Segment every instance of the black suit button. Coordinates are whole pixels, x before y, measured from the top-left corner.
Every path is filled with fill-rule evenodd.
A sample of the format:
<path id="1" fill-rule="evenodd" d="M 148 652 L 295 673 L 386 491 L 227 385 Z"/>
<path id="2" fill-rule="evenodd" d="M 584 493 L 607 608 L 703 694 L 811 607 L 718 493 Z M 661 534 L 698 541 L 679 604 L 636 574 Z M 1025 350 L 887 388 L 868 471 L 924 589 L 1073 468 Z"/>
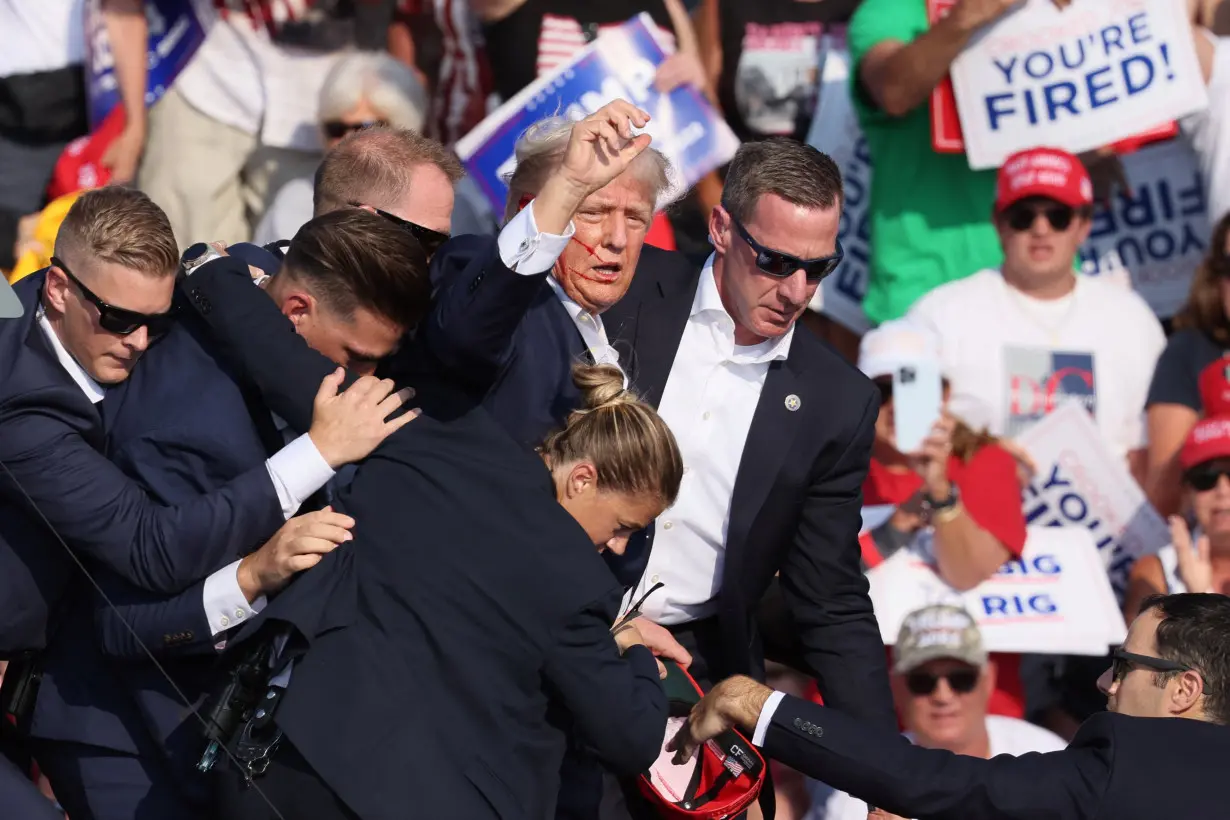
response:
<path id="1" fill-rule="evenodd" d="M 485 272 L 480 272 L 472 281 L 468 287 L 468 292 L 474 292 L 477 288 L 485 276 Z"/>
<path id="2" fill-rule="evenodd" d="M 802 721 L 796 717 L 793 721 L 794 728 L 802 729 Z"/>
<path id="3" fill-rule="evenodd" d="M 823 736 L 823 731 L 822 727 L 818 726 L 814 726 L 811 733 L 816 737 L 820 737 Z"/>
<path id="4" fill-rule="evenodd" d="M 804 722 L 801 728 L 806 732 L 810 732 L 814 725 L 809 722 Z"/>

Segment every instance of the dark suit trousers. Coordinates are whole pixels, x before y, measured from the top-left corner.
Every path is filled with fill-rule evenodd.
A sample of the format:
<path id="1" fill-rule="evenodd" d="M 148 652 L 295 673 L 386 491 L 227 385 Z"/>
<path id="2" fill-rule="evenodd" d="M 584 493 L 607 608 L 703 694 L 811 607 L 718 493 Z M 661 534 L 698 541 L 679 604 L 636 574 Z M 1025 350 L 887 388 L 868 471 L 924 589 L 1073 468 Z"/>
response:
<path id="1" fill-rule="evenodd" d="M 162 820 L 173 817 L 188 820 L 204 820 L 203 808 L 186 802 L 160 756 L 149 754 L 140 756 L 84 744 L 36 739 L 31 742 L 34 757 L 49 780 L 59 802 L 73 820 Z"/>
<path id="2" fill-rule="evenodd" d="M 292 745 L 285 738 L 272 757 L 266 773 L 253 781 L 255 786 L 245 788 L 243 778 L 231 764 L 220 774 L 222 780 L 217 791 L 216 820 L 351 820 L 359 820 L 320 778 Z M 408 806 L 406 817 L 414 817 Z"/>
<path id="3" fill-rule="evenodd" d="M 55 808 L 53 803 L 45 797 L 25 774 L 4 755 L 0 755 L 0 805 L 4 817 L 20 818 L 20 820 L 62 820 L 62 815 Z"/>

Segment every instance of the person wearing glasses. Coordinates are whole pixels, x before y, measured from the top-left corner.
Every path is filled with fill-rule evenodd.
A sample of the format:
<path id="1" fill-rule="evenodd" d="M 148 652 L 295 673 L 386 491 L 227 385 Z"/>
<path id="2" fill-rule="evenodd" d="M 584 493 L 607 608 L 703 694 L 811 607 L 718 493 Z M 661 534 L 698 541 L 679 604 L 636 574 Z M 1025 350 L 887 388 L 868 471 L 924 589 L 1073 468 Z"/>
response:
<path id="1" fill-rule="evenodd" d="M 0 659 L 12 659 L 5 682 L 29 684 L 28 697 L 4 705 L 66 810 L 85 820 L 136 816 L 139 806 L 160 816 L 191 817 L 167 789 L 155 744 L 142 725 L 145 718 L 102 653 L 97 639 L 108 636 L 95 614 L 108 610 L 96 590 L 121 607 L 147 596 L 179 595 L 184 605 L 158 624 L 129 618 L 112 634 L 132 643 L 130 628 L 139 629 L 141 649 L 162 652 L 213 651 L 228 627 L 255 613 L 250 605 L 328 547 L 309 547 L 294 535 L 305 521 L 291 516 L 342 465 L 361 457 L 401 423 L 385 428 L 384 417 L 400 405 L 401 396 L 383 395 L 390 403 L 359 402 L 360 394 L 322 395 L 309 431 L 283 448 L 262 449 L 256 435 L 255 458 L 212 483 L 186 492 L 147 483 L 119 467 L 114 437 L 117 414 L 132 396 L 124 390 L 139 380 L 182 326 L 172 302 L 179 254 L 166 216 L 144 193 L 112 186 L 86 193 L 73 204 L 57 236 L 52 265 L 17 284 L 25 315 L 0 321 L 0 602 Z M 203 419 L 196 432 L 204 438 L 222 419 L 220 395 L 194 379 L 191 368 L 160 371 L 187 387 Z M 178 416 L 167 405 L 152 401 L 141 408 L 155 428 Z M 182 720 L 184 707 L 160 676 L 159 704 Z M 186 449 L 163 451 L 164 460 L 178 459 L 176 479 L 183 481 Z M 215 449 L 232 453 L 242 438 L 214 440 Z"/>
<path id="2" fill-rule="evenodd" d="M 1188 522 L 1178 515 L 1170 516 L 1171 543 L 1164 546 L 1154 554 L 1143 556 L 1132 566 L 1124 608 L 1126 617 L 1134 617 L 1147 595 L 1160 593 L 1203 592 L 1230 593 L 1230 418 L 1224 415 L 1199 421 L 1192 429 L 1178 455 L 1186 504 L 1195 527 L 1189 529 Z"/>
<path id="3" fill-rule="evenodd" d="M 428 112 L 429 102 L 427 92 L 418 76 L 406 65 L 383 52 L 354 52 L 339 58 L 327 75 L 319 93 L 318 114 L 324 151 L 329 152 L 348 135 L 375 126 L 391 127 L 422 133 Z M 313 180 L 309 175 L 289 180 L 278 191 L 254 231 L 253 242 L 262 246 L 289 237 L 313 216 Z"/>
<path id="4" fill-rule="evenodd" d="M 633 385 L 656 407 L 677 436 L 687 472 L 678 499 L 615 567 L 632 588 L 626 601 L 636 600 L 659 582 L 664 585 L 643 604 L 642 634 L 669 633 L 691 654 L 691 675 L 704 687 L 735 673 L 763 677 L 765 659 L 754 613 L 777 575 L 801 669 L 817 678 L 823 699 L 886 729 L 896 727 L 883 647 L 862 570 L 859 545 L 861 488 L 867 475 L 879 406 L 879 392 L 865 376 L 797 322 L 822 281 L 840 262 L 843 252 L 837 236 L 844 197 L 840 172 L 829 156 L 789 138 L 771 138 L 741 146 L 728 168 L 722 204 L 711 211 L 708 226 L 714 252 L 701 268 L 679 275 L 668 266 L 640 266 L 628 295 L 603 314 L 603 321 L 626 362 Z"/>
<path id="5" fill-rule="evenodd" d="M 963 607 L 951 605 L 932 605 L 910 613 L 904 620 L 893 648 L 892 689 L 907 738 L 918 746 L 988 759 L 996 756 L 1058 751 L 1067 745 L 1057 734 L 1017 718 L 988 714 L 998 668 L 986 651 L 978 625 Z M 867 803 L 844 792 L 835 792 L 814 779 L 808 783 L 813 802 L 804 820 L 867 820 Z"/>
<path id="6" fill-rule="evenodd" d="M 1078 250 L 1090 236 L 1094 186 L 1078 158 L 1059 149 L 1035 148 L 1010 156 L 999 170 L 992 217 L 1004 256 L 1000 269 L 986 269 L 932 290 L 911 307 L 906 317 L 938 337 L 944 372 L 952 384 L 950 412 L 998 437 L 1013 439 L 1064 401 L 1078 401 L 1089 411 L 1110 454 L 1128 467 L 1137 481 L 1143 481 L 1146 457 L 1145 405 L 1151 374 L 1165 344 L 1162 326 L 1148 305 L 1133 289 L 1105 277 L 1077 276 Z"/>
<path id="7" fill-rule="evenodd" d="M 960 820 L 1026 820 L 1043 817 L 1055 820 L 1147 820 L 1158 817 L 1217 817 L 1225 814 L 1225 763 L 1230 749 L 1230 596 L 1205 593 L 1185 593 L 1147 598 L 1097 685 L 1106 698 L 1106 710 L 1089 717 L 1065 750 L 1016 757 L 953 753 L 945 749 L 927 749 L 835 709 L 776 692 L 744 676 L 721 682 L 695 708 L 672 744 L 677 760 L 689 759 L 699 743 L 733 726 L 746 731 L 766 755 L 876 806 L 875 819 L 890 811 L 900 816 Z"/>

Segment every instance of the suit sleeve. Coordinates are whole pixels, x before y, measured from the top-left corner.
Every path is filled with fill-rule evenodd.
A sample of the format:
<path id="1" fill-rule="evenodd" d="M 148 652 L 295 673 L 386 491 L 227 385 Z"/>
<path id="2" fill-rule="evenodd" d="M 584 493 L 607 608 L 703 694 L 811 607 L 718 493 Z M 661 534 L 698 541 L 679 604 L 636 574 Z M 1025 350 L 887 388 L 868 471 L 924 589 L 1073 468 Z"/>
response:
<path id="1" fill-rule="evenodd" d="M 97 642 L 105 656 L 144 661 L 147 649 L 160 657 L 215 653 L 215 645 L 223 636 L 214 637 L 204 604 L 206 582 L 202 580 L 177 595 L 167 595 L 141 590 L 104 569 L 96 577 L 107 599 L 96 598 L 94 619 Z M 234 470 L 214 458 L 202 447 L 192 447 L 151 434 L 129 439 L 111 452 L 111 461 L 159 500 L 172 503 L 194 496 L 224 482 L 224 476 Z M 228 564 L 235 556 L 224 556 L 220 562 Z"/>
<path id="2" fill-rule="evenodd" d="M 42 390 L 19 397 L 0 410 L 0 461 L 7 467 L 2 493 L 23 507 L 34 505 L 33 518 L 45 521 L 76 553 L 94 559 L 135 585 L 164 593 L 177 593 L 208 575 L 229 556 L 243 554 L 275 532 L 284 521 L 279 500 L 268 471 L 260 464 L 216 491 L 173 505 L 160 505 L 70 427 L 48 427 Z"/>
<path id="3" fill-rule="evenodd" d="M 302 433 L 310 430 L 315 396 L 323 379 L 338 367 L 335 363 L 309 347 L 269 297 L 253 284 L 247 267 L 240 260 L 224 257 L 210 261 L 194 272 L 180 284 L 188 301 L 206 324 L 222 355 L 256 385 L 269 408 L 288 423 L 292 430 Z M 342 389 L 353 382 L 354 376 L 348 373 Z"/>
<path id="4" fill-rule="evenodd" d="M 914 746 L 895 731 L 881 729 L 832 709 L 787 695 L 777 707 L 766 732 L 763 750 L 769 756 L 813 778 L 903 817 L 925 817 L 937 820 L 1007 820 L 1042 817 L 1062 820 L 1094 817 L 1109 780 L 1112 762 L 1111 730 L 1104 714 L 1088 720 L 1068 749 L 1056 752 L 998 756 L 989 760 Z"/>
<path id="5" fill-rule="evenodd" d="M 546 282 L 547 272 L 526 274 L 513 271 L 503 262 L 495 237 L 481 240 L 466 236 L 461 245 L 455 240 L 444 246 L 432 261 L 432 276 L 439 284 L 429 314 L 419 332 L 422 342 L 437 367 L 471 391 L 485 393 L 496 380 L 509 358 L 514 334 L 529 307 Z"/>
<path id="6" fill-rule="evenodd" d="M 109 602 L 100 601 L 95 610 L 95 631 L 97 641 L 104 655 L 120 659 L 143 660 L 147 658 L 146 649 L 160 657 L 175 657 L 194 654 L 214 654 L 217 638 L 213 638 L 203 603 L 204 581 L 197 583 L 178 595 L 168 596 L 136 588 L 110 573 L 100 573 L 97 579 Z"/>
<path id="7" fill-rule="evenodd" d="M 646 770 L 658 756 L 665 733 L 668 705 L 658 674 L 657 663 L 648 649 L 634 645 L 621 657 L 610 630 L 614 609 L 601 602 L 597 602 L 572 617 L 561 634 L 545 670 L 547 680 L 572 717 L 582 740 L 617 775 L 635 775 Z"/>
<path id="8" fill-rule="evenodd" d="M 884 648 L 862 567 L 858 536 L 861 528 L 862 484 L 866 478 L 878 409 L 878 396 L 868 389 L 856 429 L 830 472 L 814 479 L 803 504 L 797 534 L 780 571 L 782 595 L 796 626 L 805 662 L 815 676 L 825 703 L 893 731 L 897 724 L 889 688 Z"/>

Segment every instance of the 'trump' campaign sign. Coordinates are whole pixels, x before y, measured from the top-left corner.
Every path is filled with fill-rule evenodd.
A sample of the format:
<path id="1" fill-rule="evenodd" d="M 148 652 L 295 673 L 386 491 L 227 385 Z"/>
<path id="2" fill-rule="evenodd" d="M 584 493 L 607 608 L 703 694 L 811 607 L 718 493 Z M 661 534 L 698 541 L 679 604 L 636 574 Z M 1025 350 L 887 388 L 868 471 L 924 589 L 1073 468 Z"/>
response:
<path id="1" fill-rule="evenodd" d="M 970 166 L 975 169 L 998 167 L 1012 152 L 1039 145 L 1053 145 L 1076 153 L 1104 146 L 1165 124 L 1207 106 L 1207 93 L 1195 52 L 1185 4 L 1172 0 L 1078 0 L 1066 9 L 1057 9 L 1051 0 L 1028 0 L 1024 7 L 989 26 L 954 61 L 951 72 Z"/>
<path id="2" fill-rule="evenodd" d="M 192 0 L 146 0 L 145 7 L 149 27 L 148 70 L 146 105 L 151 105 L 163 95 L 205 39 L 205 31 Z M 112 53 L 100 7 L 100 0 L 87 0 L 85 11 L 86 18 L 87 82 L 91 130 L 98 130 L 109 114 L 118 108 L 121 101 Z"/>
<path id="3" fill-rule="evenodd" d="M 901 550 L 868 573 L 871 597 L 884 643 L 894 644 L 902 622 L 910 612 L 932 604 L 947 603 L 964 607 L 979 625 L 987 650 L 999 652 L 1039 652 L 1098 656 L 1125 637 L 1126 627 L 1091 537 L 1086 531 L 1029 527 L 1023 556 L 1005 563 L 993 577 L 963 594 L 950 587 L 935 573 L 927 543 L 918 543 L 909 550 Z"/>
<path id="4" fill-rule="evenodd" d="M 678 197 L 706 174 L 733 158 L 739 140 L 705 98 L 692 87 L 681 87 L 663 95 L 653 88 L 654 75 L 667 54 L 650 29 L 648 14 L 642 14 L 620 27 L 603 33 L 572 60 L 523 89 L 458 142 L 455 149 L 498 213 L 503 213 L 507 191 L 505 179 L 515 168 L 514 151 L 517 139 L 533 122 L 558 113 L 578 120 L 617 98 L 626 98 L 649 113 L 652 118 L 646 130 L 653 138 L 652 146 L 666 155 L 674 165 L 675 177 L 667 201 Z"/>
<path id="5" fill-rule="evenodd" d="M 1151 145 L 1122 159 L 1132 195 L 1116 194 L 1109 209 L 1099 207 L 1095 213 L 1090 237 L 1080 251 L 1083 272 L 1092 275 L 1130 275 L 1131 284 L 1160 318 L 1169 318 L 1177 312 L 1187 296 L 1193 272 L 1203 256 L 1211 229 L 1207 199 L 1194 153 L 1185 139 Z"/>
<path id="6" fill-rule="evenodd" d="M 839 238 L 845 250 L 845 257 L 836 270 L 823 281 L 811 306 L 860 335 L 871 328 L 861 306 L 868 283 L 870 255 L 870 225 L 871 159 L 868 144 L 860 128 L 850 99 L 849 86 L 850 65 L 844 35 L 826 34 L 824 40 L 818 110 L 807 138 L 808 144 L 829 155 L 841 170 L 845 194 L 844 206 L 839 231 Z"/>
<path id="7" fill-rule="evenodd" d="M 1095 424 L 1079 403 L 1068 401 L 1016 438 L 1034 460 L 1038 471 L 1024 494 L 1024 510 L 1027 523 L 1032 526 L 1075 527 L 1087 530 L 1093 538 L 1116 595 L 1122 597 L 1132 564 L 1143 555 L 1152 553 L 1169 542 L 1169 528 L 1147 501 L 1123 463 L 1109 453 Z"/>

